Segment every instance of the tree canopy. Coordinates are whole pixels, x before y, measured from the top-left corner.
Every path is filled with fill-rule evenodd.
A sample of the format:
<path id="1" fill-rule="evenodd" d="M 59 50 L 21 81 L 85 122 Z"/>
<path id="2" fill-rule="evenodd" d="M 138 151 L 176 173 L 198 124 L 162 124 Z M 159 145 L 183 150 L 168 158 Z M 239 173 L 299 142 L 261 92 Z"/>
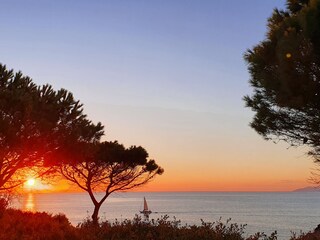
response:
<path id="1" fill-rule="evenodd" d="M 92 217 L 93 221 L 97 224 L 99 210 L 101 206 L 111 193 L 115 192 L 128 190 L 138 187 L 147 183 L 157 175 L 163 173 L 163 169 L 153 160 L 148 158 L 148 153 L 142 146 L 133 146 L 126 148 L 116 141 L 114 142 L 102 142 L 83 145 L 78 151 L 78 155 L 73 155 L 73 161 L 68 160 L 66 164 L 62 164 L 60 170 L 61 174 L 69 181 L 76 184 L 80 188 L 88 193 L 94 205 L 94 211 Z M 103 195 L 100 200 L 94 193 L 97 191 L 102 191 Z"/>
<path id="2" fill-rule="evenodd" d="M 293 145 L 298 145 L 305 144 L 311 147 L 310 153 L 317 158 L 320 153 L 320 0 L 288 0 L 286 10 L 281 10 L 275 9 L 268 21 L 268 27 L 266 39 L 261 42 L 250 50 L 246 51 L 245 58 L 251 76 L 250 83 L 253 88 L 253 95 L 243 97 L 247 107 L 249 107 L 256 113 L 251 123 L 251 127 L 266 139 L 283 140 Z"/>
<path id="3" fill-rule="evenodd" d="M 72 94 L 64 89 L 56 91 L 49 85 L 38 86 L 28 77 L 19 72 L 15 73 L 11 70 L 7 70 L 5 66 L 0 64 L 0 190 L 6 190 L 11 189 L 23 183 L 26 179 L 26 175 L 30 173 L 30 169 L 34 169 L 37 176 L 46 175 L 52 171 L 60 173 L 68 180 L 87 192 L 95 206 L 92 218 L 97 223 L 99 210 L 102 204 L 112 192 L 128 190 L 145 184 L 159 174 L 163 174 L 163 169 L 153 160 L 148 158 L 148 153 L 144 148 L 135 146 L 127 148 L 117 142 L 100 142 L 104 132 L 101 123 L 93 124 L 83 112 L 82 104 L 75 100 Z M 97 199 L 95 191 L 103 191 L 104 195 L 101 199 Z"/>
<path id="4" fill-rule="evenodd" d="M 57 159 L 51 156 L 57 152 L 67 152 L 67 148 L 76 143 L 98 141 L 103 133 L 103 126 L 99 123 L 94 125 L 83 112 L 82 104 L 75 100 L 72 94 L 66 90 L 62 89 L 55 91 L 50 85 L 38 86 L 29 77 L 25 76 L 20 72 L 14 73 L 13 69 L 8 71 L 5 65 L 0 64 L 0 190 L 10 189 L 22 184 L 25 180 L 26 174 L 30 174 L 30 169 L 40 167 L 35 174 L 40 175 L 47 172 L 38 170 L 44 166 L 49 167 L 57 164 Z"/>

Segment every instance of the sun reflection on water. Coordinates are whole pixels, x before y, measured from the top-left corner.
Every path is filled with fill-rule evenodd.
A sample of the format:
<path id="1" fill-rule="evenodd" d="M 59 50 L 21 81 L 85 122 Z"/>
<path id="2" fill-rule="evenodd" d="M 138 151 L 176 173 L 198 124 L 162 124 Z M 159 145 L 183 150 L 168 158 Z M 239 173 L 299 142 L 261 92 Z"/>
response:
<path id="1" fill-rule="evenodd" d="M 32 193 L 28 193 L 28 195 L 26 197 L 24 204 L 24 211 L 29 211 L 34 212 L 35 210 L 35 203 L 34 194 Z"/>

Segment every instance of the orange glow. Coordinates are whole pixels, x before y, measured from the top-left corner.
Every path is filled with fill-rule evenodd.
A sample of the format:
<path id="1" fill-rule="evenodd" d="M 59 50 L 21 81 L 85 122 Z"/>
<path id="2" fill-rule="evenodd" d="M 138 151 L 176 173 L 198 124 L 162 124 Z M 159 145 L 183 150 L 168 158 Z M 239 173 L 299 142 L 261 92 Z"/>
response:
<path id="1" fill-rule="evenodd" d="M 242 171 L 238 172 L 235 170 L 228 172 L 230 173 L 225 172 L 225 175 L 217 173 L 216 176 L 209 176 L 205 174 L 201 175 L 196 175 L 189 178 L 181 176 L 177 177 L 177 175 L 167 171 L 164 175 L 158 177 L 146 185 L 136 189 L 132 189 L 132 191 L 148 191 L 153 192 L 160 191 L 251 191 L 255 192 L 260 191 L 290 191 L 310 185 L 307 180 L 309 175 L 309 169 L 305 168 L 305 173 L 293 179 L 284 179 L 286 174 L 281 175 L 275 172 L 272 176 L 267 173 L 260 173 L 260 175 Z M 84 191 L 64 180 L 62 180 L 52 185 L 45 185 L 45 187 L 41 187 L 33 186 L 32 189 L 27 188 L 27 191 L 44 193 L 53 192 L 82 192 Z"/>
<path id="2" fill-rule="evenodd" d="M 287 157 L 283 154 L 279 154 L 278 158 L 266 155 L 259 158 L 259 162 L 253 154 L 252 159 L 248 158 L 243 160 L 239 159 L 233 162 L 226 157 L 217 158 L 211 162 L 209 158 L 203 157 L 202 161 L 206 165 L 201 165 L 196 161 L 189 161 L 189 164 L 182 164 L 179 159 L 174 162 L 168 163 L 159 161 L 159 165 L 163 166 L 165 170 L 164 174 L 157 177 L 152 181 L 144 186 L 131 191 L 290 191 L 310 185 L 308 179 L 310 176 L 310 170 L 314 166 L 312 161 L 295 157 L 297 153 L 293 151 L 292 156 Z M 47 192 L 78 192 L 82 191 L 77 186 L 71 185 L 65 180 L 61 180 L 50 185 L 42 185 L 46 187 L 39 188 L 39 180 L 32 187 L 32 191 Z M 158 159 L 170 159 L 169 156 L 163 156 Z M 279 147 L 279 151 L 283 150 Z"/>
<path id="3" fill-rule="evenodd" d="M 183 162 L 184 159 L 178 156 L 174 158 L 178 160 L 168 163 L 160 159 L 170 159 L 170 154 L 157 157 L 159 163 L 165 170 L 164 174 L 157 177 L 149 183 L 131 191 L 290 191 L 312 185 L 307 181 L 310 176 L 310 171 L 314 166 L 312 161 L 309 161 L 298 155 L 297 151 L 282 151 L 281 146 L 271 145 L 273 148 L 273 152 L 266 149 L 263 156 L 257 156 L 254 154 L 250 157 L 243 159 L 237 159 L 237 161 L 231 161 L 235 158 L 231 154 L 218 156 L 218 150 L 214 159 L 210 161 L 210 157 L 202 156 L 202 164 L 195 160 L 193 161 L 194 156 L 189 154 L 188 162 Z M 33 182 L 29 179 L 24 186 L 24 190 L 28 192 L 39 192 L 43 193 L 50 192 L 83 192 L 77 186 L 71 185 L 68 181 L 63 180 L 52 182 L 51 185 L 42 182 L 38 179 Z"/>
<path id="4" fill-rule="evenodd" d="M 303 149 L 293 148 L 286 150 L 286 144 L 274 144 L 255 137 L 253 132 L 254 141 L 248 137 L 244 142 L 241 137 L 242 136 L 232 135 L 232 139 L 225 135 L 219 137 L 219 141 L 208 138 L 200 142 L 199 150 L 195 151 L 191 148 L 187 148 L 179 142 L 187 143 L 188 140 L 192 141 L 195 139 L 187 138 L 172 139 L 176 145 L 176 149 L 170 149 L 166 141 L 161 141 L 162 145 L 152 138 L 147 139 L 146 142 L 142 142 L 141 145 L 145 146 L 150 152 L 159 165 L 165 169 L 164 174 L 157 177 L 149 183 L 131 191 L 290 191 L 311 185 L 308 181 L 310 175 L 310 171 L 315 167 L 313 162 L 304 155 Z M 54 181 L 51 186 L 42 182 L 36 178 L 35 184 L 31 187 L 26 184 L 23 190 L 35 192 L 78 192 L 82 191 L 77 186 L 71 185 L 66 180 Z M 133 139 L 132 143 L 139 141 Z M 232 152 L 229 146 L 233 147 Z"/>

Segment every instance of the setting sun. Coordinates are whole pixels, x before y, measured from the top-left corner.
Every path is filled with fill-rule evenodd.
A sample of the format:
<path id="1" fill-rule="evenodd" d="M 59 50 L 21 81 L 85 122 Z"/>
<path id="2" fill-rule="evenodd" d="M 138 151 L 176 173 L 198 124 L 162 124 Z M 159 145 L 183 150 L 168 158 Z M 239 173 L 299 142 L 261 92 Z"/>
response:
<path id="1" fill-rule="evenodd" d="M 35 179 L 31 178 L 32 179 L 28 179 L 26 183 L 28 187 L 29 185 L 30 187 L 35 185 Z"/>

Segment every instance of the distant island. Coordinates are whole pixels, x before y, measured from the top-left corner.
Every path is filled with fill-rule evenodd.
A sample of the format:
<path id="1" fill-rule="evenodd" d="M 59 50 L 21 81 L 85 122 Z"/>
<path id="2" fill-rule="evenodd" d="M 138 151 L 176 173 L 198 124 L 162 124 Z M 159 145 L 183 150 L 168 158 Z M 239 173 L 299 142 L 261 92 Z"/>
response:
<path id="1" fill-rule="evenodd" d="M 309 186 L 307 187 L 301 188 L 293 190 L 293 192 L 320 192 L 320 188 L 319 187 Z"/>

